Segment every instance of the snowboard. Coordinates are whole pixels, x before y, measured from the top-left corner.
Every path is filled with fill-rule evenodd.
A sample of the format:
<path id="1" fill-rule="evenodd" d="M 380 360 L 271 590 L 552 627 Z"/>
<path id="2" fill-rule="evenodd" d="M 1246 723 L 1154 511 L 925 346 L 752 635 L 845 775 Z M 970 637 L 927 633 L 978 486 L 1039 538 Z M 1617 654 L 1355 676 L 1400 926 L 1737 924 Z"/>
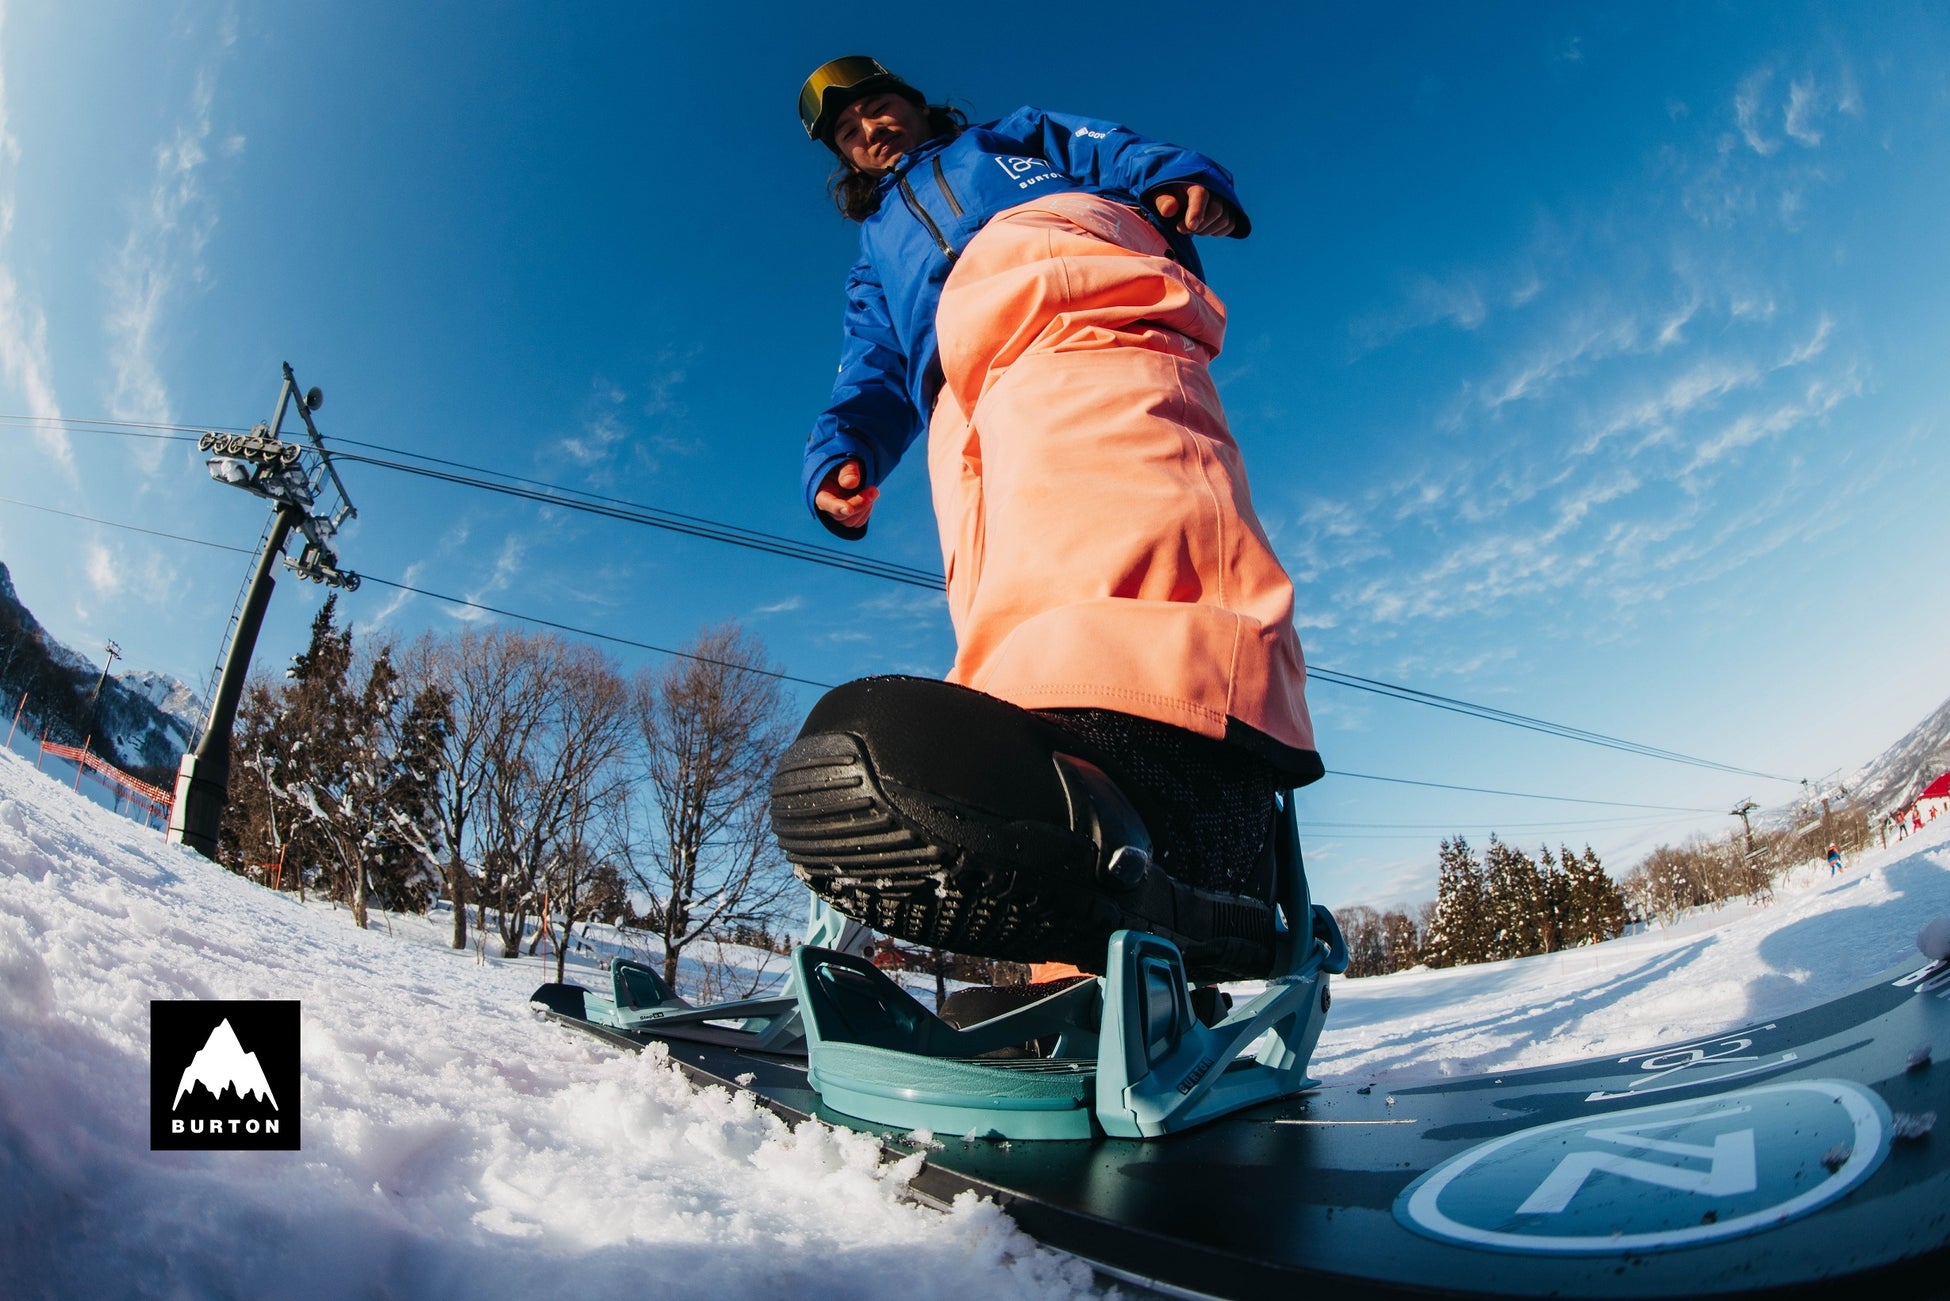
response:
<path id="1" fill-rule="evenodd" d="M 1165 1138 L 1014 1142 L 896 1132 L 831 1112 L 808 1084 L 805 1061 L 680 1039 L 658 1044 L 696 1083 L 747 1091 L 789 1122 L 809 1118 L 877 1133 L 890 1159 L 927 1153 L 912 1193 L 943 1205 L 967 1190 L 996 1199 L 1027 1233 L 1115 1278 L 1175 1296 L 1292 1297 L 1330 1286 L 1334 1296 L 1546 1297 L 1829 1296 L 1836 1284 L 1891 1286 L 1920 1297 L 1950 1293 L 1950 1130 L 1933 1132 L 1939 1114 L 1950 1120 L 1950 961 L 1896 968 L 1866 987 L 1801 1012 L 1721 1035 L 1649 1046 L 1628 1055 L 1387 1088 L 1327 1085 Z M 654 1042 L 581 1020 L 577 987 L 550 985 L 536 991 L 546 1015 L 633 1050 Z"/>

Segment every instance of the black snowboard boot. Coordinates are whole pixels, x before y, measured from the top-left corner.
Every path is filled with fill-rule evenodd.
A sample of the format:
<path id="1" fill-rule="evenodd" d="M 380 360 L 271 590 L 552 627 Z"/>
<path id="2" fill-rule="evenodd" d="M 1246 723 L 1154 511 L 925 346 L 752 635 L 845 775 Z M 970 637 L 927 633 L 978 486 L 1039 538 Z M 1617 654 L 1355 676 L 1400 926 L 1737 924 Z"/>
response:
<path id="1" fill-rule="evenodd" d="M 960 953 L 1029 962 L 1058 961 L 1101 972 L 1109 936 L 1120 928 L 1151 931 L 1177 943 L 1196 980 L 1265 976 L 1274 958 L 1275 916 L 1271 901 L 1275 792 L 1311 779 L 1314 773 L 1283 772 L 1240 748 L 1146 720 L 1094 710 L 1036 714 L 976 691 L 933 680 L 881 676 L 837 687 L 816 705 L 773 779 L 771 809 L 774 832 L 800 878 L 843 913 L 895 937 Z"/>

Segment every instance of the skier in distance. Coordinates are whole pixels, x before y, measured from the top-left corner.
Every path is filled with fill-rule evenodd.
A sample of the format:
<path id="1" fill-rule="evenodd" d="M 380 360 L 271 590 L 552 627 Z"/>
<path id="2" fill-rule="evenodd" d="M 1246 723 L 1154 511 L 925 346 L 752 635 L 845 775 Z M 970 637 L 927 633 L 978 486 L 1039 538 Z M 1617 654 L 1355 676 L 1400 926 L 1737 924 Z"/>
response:
<path id="1" fill-rule="evenodd" d="M 773 782 L 773 826 L 801 878 L 845 913 L 898 937 L 959 952 L 1101 970 L 1108 933 L 1122 925 L 1154 930 L 1178 942 L 1196 979 L 1264 974 L 1272 950 L 1271 865 L 1278 796 L 1323 775 L 1304 696 L 1305 666 L 1292 620 L 1293 590 L 1252 508 L 1241 458 L 1208 368 L 1221 347 L 1226 309 L 1205 282 L 1192 236 L 1244 238 L 1251 226 L 1228 172 L 1207 157 L 1105 121 L 1027 108 L 976 126 L 863 55 L 822 64 L 800 90 L 801 125 L 840 160 L 828 188 L 842 214 L 860 224 L 860 254 L 848 278 L 839 376 L 804 450 L 805 503 L 831 533 L 864 537 L 883 483 L 923 432 L 958 654 L 946 681 L 872 677 L 834 689 L 815 708 Z"/>

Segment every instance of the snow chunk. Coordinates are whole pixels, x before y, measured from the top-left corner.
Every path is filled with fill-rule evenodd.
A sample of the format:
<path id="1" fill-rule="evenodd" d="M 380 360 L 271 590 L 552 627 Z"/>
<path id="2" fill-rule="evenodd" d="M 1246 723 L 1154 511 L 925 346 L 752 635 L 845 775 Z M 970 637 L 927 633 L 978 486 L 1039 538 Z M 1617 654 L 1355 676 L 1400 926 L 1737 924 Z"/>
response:
<path id="1" fill-rule="evenodd" d="M 1927 1136 L 1933 1128 L 1936 1121 L 1936 1112 L 1932 1110 L 1920 1114 L 1898 1112 L 1893 1115 L 1892 1134 L 1897 1141 L 1915 1141 Z"/>
<path id="2" fill-rule="evenodd" d="M 1950 915 L 1936 917 L 1923 925 L 1917 933 L 1917 945 L 1924 955 L 1938 961 L 1950 959 Z"/>

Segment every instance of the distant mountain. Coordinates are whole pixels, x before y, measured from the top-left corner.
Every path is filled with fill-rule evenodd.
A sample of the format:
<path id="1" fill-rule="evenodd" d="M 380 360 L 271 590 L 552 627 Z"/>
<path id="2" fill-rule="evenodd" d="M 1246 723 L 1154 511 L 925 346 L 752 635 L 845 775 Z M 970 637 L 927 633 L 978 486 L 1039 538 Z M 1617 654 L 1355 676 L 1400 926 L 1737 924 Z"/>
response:
<path id="1" fill-rule="evenodd" d="M 142 669 L 107 677 L 96 696 L 101 667 L 50 636 L 19 599 L 6 566 L 0 562 L 0 692 L 4 692 L 8 717 L 25 693 L 28 713 L 55 740 L 74 745 L 89 737 L 94 750 L 125 769 L 174 769 L 204 719 L 206 707 L 191 688 L 171 677 Z"/>
<path id="2" fill-rule="evenodd" d="M 1934 778 L 1950 770 L 1950 701 L 1945 702 L 1886 752 L 1841 782 L 1852 798 L 1866 802 L 1874 811 L 1886 811 L 1905 803 Z"/>

